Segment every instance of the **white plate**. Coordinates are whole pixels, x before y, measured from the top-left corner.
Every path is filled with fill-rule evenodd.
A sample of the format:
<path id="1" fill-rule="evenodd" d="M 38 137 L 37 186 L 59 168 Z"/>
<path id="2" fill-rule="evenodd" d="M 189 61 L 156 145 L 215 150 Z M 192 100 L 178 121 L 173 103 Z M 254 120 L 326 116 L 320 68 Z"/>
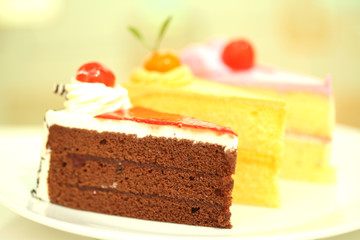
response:
<path id="1" fill-rule="evenodd" d="M 339 164 L 338 181 L 336 185 L 325 185 L 281 180 L 283 203 L 282 209 L 274 209 L 237 205 L 232 206 L 232 216 L 233 229 L 228 230 L 148 221 L 100 214 L 76 210 L 42 202 L 32 197 L 30 191 L 35 185 L 39 160 L 39 155 L 42 139 L 40 130 L 14 129 L 0 129 L 0 202 L 20 215 L 39 223 L 61 230 L 81 235 L 103 239 L 138 239 L 146 237 L 148 239 L 196 239 L 205 238 L 228 239 L 232 238 L 243 239 L 291 240 L 298 239 L 310 239 L 327 237 L 355 230 L 360 228 L 360 131 L 342 126 L 336 127 L 333 157 Z"/>

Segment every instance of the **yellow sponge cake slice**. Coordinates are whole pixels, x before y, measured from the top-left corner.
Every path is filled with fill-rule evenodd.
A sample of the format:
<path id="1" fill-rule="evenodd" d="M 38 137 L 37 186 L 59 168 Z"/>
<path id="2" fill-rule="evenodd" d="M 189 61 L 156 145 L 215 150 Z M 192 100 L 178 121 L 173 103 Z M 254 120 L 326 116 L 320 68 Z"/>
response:
<path id="1" fill-rule="evenodd" d="M 286 101 L 287 105 L 287 112 L 284 142 L 285 143 L 284 156 L 280 176 L 285 178 L 310 181 L 328 183 L 336 182 L 336 169 L 331 163 L 331 149 L 332 137 L 335 120 L 333 97 L 331 95 L 302 89 L 284 91 L 280 92 L 275 89 L 267 89 L 256 87 L 241 87 L 248 92 Z M 322 88 L 327 88 L 328 82 L 316 79 Z"/>
<path id="2" fill-rule="evenodd" d="M 171 113 L 182 114 L 229 127 L 237 133 L 239 141 L 236 172 L 234 176 L 233 202 L 260 206 L 279 207 L 280 203 L 280 197 L 278 185 L 278 177 L 283 151 L 283 144 L 285 113 L 285 103 L 280 100 L 274 100 L 263 97 L 256 97 L 245 92 L 228 86 L 199 79 L 194 79 L 188 68 L 183 65 L 165 73 L 161 73 L 154 71 L 149 71 L 143 68 L 136 69 L 131 76 L 131 80 L 122 85 L 127 88 L 132 104 L 160 111 L 165 111 Z"/>
<path id="3" fill-rule="evenodd" d="M 287 114 L 285 124 L 285 145 L 281 176 L 288 178 L 302 180 L 322 182 L 334 182 L 336 178 L 336 172 L 330 161 L 331 142 L 335 120 L 334 102 L 330 76 L 323 80 L 274 68 L 260 66 L 253 63 L 242 69 L 234 69 L 240 61 L 250 62 L 252 58 L 245 59 L 235 58 L 230 58 L 238 49 L 240 44 L 242 49 L 250 48 L 249 42 L 242 40 L 230 41 L 218 39 L 204 44 L 195 44 L 187 47 L 180 54 L 182 62 L 190 67 L 195 76 L 214 82 L 223 84 L 235 89 L 240 89 L 248 93 L 285 101 L 287 105 Z M 252 56 L 249 49 L 248 56 Z"/>

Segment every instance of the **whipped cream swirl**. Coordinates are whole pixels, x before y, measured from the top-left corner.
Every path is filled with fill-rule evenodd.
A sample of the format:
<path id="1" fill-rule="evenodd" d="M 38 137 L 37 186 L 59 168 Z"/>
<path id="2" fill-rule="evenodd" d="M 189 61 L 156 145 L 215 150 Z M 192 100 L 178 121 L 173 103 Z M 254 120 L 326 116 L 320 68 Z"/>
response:
<path id="1" fill-rule="evenodd" d="M 78 81 L 73 78 L 70 84 L 66 84 L 64 87 L 66 92 L 66 100 L 64 104 L 65 108 L 70 112 L 82 113 L 85 114 L 96 115 L 107 112 L 114 111 L 120 109 L 126 109 L 132 107 L 129 99 L 127 90 L 120 86 L 112 87 L 108 87 L 101 83 L 87 83 Z"/>

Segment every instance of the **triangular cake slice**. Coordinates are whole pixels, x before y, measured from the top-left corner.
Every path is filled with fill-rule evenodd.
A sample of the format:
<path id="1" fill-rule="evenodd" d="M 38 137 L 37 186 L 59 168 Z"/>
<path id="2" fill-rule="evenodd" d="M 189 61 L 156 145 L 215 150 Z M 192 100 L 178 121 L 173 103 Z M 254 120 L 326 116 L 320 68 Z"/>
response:
<path id="1" fill-rule="evenodd" d="M 39 172 L 37 187 L 33 193 L 39 199 L 71 208 L 128 217 L 166 222 L 224 228 L 231 228 L 230 207 L 232 203 L 233 175 L 235 171 L 238 141 L 235 132 L 228 128 L 196 119 L 175 114 L 162 113 L 141 107 L 133 107 L 128 100 L 126 90 L 120 86 L 108 87 L 101 83 L 82 82 L 77 78 L 73 83 L 57 87 L 57 92 L 65 94 L 67 98 L 65 110 L 49 110 L 45 116 L 46 131 Z"/>

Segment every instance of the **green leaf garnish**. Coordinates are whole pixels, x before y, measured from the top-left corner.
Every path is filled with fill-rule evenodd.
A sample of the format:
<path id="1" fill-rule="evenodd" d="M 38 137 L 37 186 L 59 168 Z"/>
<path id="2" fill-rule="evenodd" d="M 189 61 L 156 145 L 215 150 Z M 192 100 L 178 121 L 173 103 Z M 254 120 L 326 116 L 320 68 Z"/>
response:
<path id="1" fill-rule="evenodd" d="M 156 40 L 153 46 L 152 46 L 147 42 L 139 31 L 135 28 L 131 26 L 128 27 L 129 30 L 144 46 L 145 47 L 151 51 L 155 51 L 159 49 L 160 45 L 166 30 L 172 18 L 172 16 L 169 16 L 164 22 L 161 27 Z"/>
<path id="2" fill-rule="evenodd" d="M 135 37 L 136 38 L 147 48 L 150 50 L 153 48 L 146 42 L 146 41 L 143 37 L 141 33 L 136 29 L 133 27 L 129 26 L 128 28 L 129 30 Z"/>
<path id="3" fill-rule="evenodd" d="M 165 32 L 172 18 L 172 16 L 169 16 L 165 21 L 162 26 L 160 30 L 156 41 L 153 48 L 153 51 L 156 51 L 160 46 L 161 41 L 163 38 Z"/>

